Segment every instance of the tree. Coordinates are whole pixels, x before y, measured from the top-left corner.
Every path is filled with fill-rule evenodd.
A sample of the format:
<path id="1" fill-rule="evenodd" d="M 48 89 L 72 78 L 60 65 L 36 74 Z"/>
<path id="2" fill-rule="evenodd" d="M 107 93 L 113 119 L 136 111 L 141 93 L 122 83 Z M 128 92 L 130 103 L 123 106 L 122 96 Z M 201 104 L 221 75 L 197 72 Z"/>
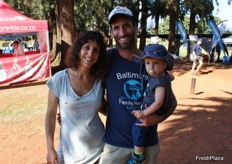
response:
<path id="1" fill-rule="evenodd" d="M 154 1 L 151 8 L 151 12 L 152 18 L 155 18 L 155 22 L 154 33 L 155 36 L 158 36 L 159 32 L 159 18 L 162 17 L 160 18 L 164 18 L 168 15 L 167 4 L 167 0 L 158 0 Z"/>
<path id="2" fill-rule="evenodd" d="M 196 24 L 197 22 L 195 21 L 198 16 L 198 20 L 204 20 L 206 22 L 209 17 L 212 17 L 212 13 L 214 9 L 213 2 L 212 0 L 194 0 L 196 1 L 189 0 L 185 0 L 183 3 L 185 10 L 186 14 L 188 12 L 190 12 L 190 21 L 189 30 L 189 34 L 192 35 L 195 33 Z M 217 0 L 216 1 L 217 3 Z M 205 7 L 206 6 L 208 7 Z"/>
<path id="3" fill-rule="evenodd" d="M 141 1 L 142 5 L 141 14 L 140 29 L 140 42 L 139 49 L 142 50 L 143 50 L 146 44 L 146 37 L 147 33 L 146 29 L 147 25 L 147 16 L 148 8 L 147 4 L 148 5 L 147 1 Z"/>
<path id="4" fill-rule="evenodd" d="M 56 0 L 56 2 L 58 6 L 58 18 L 61 18 L 59 19 L 58 20 L 58 25 L 60 26 L 61 42 L 61 57 L 60 68 L 62 69 L 66 67 L 64 62 L 67 50 L 71 45 L 74 39 L 75 35 L 74 13 L 74 0 L 68 0 L 64 1 Z"/>
<path id="5" fill-rule="evenodd" d="M 176 49 L 175 31 L 175 20 L 176 22 L 178 8 L 179 0 L 168 0 L 169 12 L 170 21 L 169 26 L 169 32 L 168 41 L 169 39 L 168 51 L 172 53 L 175 53 Z"/>
<path id="6" fill-rule="evenodd" d="M 189 31 L 189 35 L 194 35 L 195 33 L 195 29 L 197 26 L 197 22 L 195 21 L 198 16 L 198 18 L 199 22 L 203 22 L 203 24 L 207 24 L 206 23 L 209 17 L 212 17 L 212 12 L 214 9 L 213 3 L 212 0 L 194 0 L 196 1 L 189 0 L 185 0 L 183 3 L 184 8 L 185 10 L 185 14 L 188 12 L 190 12 L 190 16 Z M 188 46 L 186 58 L 188 60 L 190 56 L 190 44 L 188 44 Z M 198 33 L 201 32 L 199 27 L 198 29 Z M 216 2 L 217 4 L 217 0 L 215 0 Z M 208 7 L 205 7 L 206 6 Z"/>
<path id="7" fill-rule="evenodd" d="M 109 34 L 108 16 L 110 12 L 115 6 L 119 5 L 127 7 L 132 11 L 136 19 L 136 24 L 140 23 L 140 43 L 139 47 L 141 50 L 145 46 L 147 33 L 146 28 L 147 23 L 146 22 L 148 17 L 155 18 L 155 23 L 154 36 L 163 33 L 168 34 L 169 43 L 168 50 L 174 54 L 176 48 L 175 31 L 175 21 L 180 19 L 182 22 L 189 21 L 188 25 L 184 25 L 190 33 L 188 34 L 201 33 L 208 33 L 208 28 L 206 22 L 208 18 L 212 18 L 216 20 L 212 15 L 212 12 L 214 8 L 212 0 L 154 0 L 111 0 L 113 1 L 105 0 L 98 0 L 94 1 L 84 0 L 51 1 L 41 0 L 5 0 L 13 7 L 28 16 L 35 19 L 47 19 L 49 22 L 49 30 L 52 48 L 52 60 L 61 50 L 61 64 L 63 68 L 65 63 L 63 63 L 65 56 L 67 50 L 71 44 L 76 34 L 84 30 L 99 30 L 111 41 Z M 228 4 L 232 4 L 232 0 L 227 0 Z M 161 24 L 159 21 L 160 18 L 164 18 Z M 214 0 L 218 6 L 219 4 L 218 0 Z M 189 18 L 184 16 L 190 13 Z M 138 16 L 142 13 L 141 17 Z"/>

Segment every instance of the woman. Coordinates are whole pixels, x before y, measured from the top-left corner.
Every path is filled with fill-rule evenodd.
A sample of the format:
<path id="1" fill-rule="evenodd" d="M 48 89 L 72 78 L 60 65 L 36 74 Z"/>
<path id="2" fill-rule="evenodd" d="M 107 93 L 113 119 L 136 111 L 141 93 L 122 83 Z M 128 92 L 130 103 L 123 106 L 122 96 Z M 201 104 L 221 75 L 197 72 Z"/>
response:
<path id="1" fill-rule="evenodd" d="M 48 106 L 45 120 L 45 124 L 47 144 L 47 163 L 96 163 L 100 156 L 104 143 L 104 126 L 98 114 L 98 110 L 102 103 L 103 90 L 102 85 L 102 79 L 105 73 L 105 67 L 107 63 L 106 52 L 106 45 L 103 37 L 99 32 L 89 31 L 81 34 L 77 37 L 68 52 L 66 61 L 67 69 L 58 72 L 46 83 L 49 88 L 48 101 Z M 60 143 L 57 152 L 54 147 L 54 137 L 57 109 L 59 105 L 60 115 L 61 113 L 61 120 Z"/>
<path id="2" fill-rule="evenodd" d="M 18 41 L 14 41 L 13 44 L 14 51 L 13 55 L 17 55 L 15 56 L 20 55 L 24 55 L 25 54 L 24 49 L 22 44 L 22 47 Z"/>

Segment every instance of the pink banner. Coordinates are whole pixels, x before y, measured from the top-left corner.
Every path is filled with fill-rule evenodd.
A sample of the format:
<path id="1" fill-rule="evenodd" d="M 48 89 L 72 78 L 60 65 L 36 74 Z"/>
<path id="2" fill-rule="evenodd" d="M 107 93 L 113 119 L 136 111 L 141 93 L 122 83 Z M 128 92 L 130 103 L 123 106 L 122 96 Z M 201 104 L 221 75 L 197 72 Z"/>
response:
<path id="1" fill-rule="evenodd" d="M 6 84 L 10 84 L 24 82 L 32 81 L 50 77 L 51 76 L 51 72 L 50 57 L 49 53 L 38 53 L 32 52 L 30 53 L 32 54 L 28 53 L 26 55 L 20 56 L 14 56 L 11 54 L 4 54 L 0 55 L 0 85 Z"/>

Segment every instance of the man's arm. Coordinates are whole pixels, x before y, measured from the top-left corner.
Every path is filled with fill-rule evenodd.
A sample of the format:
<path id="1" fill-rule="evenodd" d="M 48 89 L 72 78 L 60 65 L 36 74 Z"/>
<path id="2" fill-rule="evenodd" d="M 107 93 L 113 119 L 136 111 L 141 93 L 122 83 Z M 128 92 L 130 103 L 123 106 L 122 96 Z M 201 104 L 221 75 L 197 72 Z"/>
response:
<path id="1" fill-rule="evenodd" d="M 107 93 L 105 85 L 105 81 L 104 80 L 103 87 L 103 91 L 102 102 L 100 108 L 98 109 L 98 113 L 99 112 L 104 115 L 107 116 L 108 110 L 107 94 Z"/>
<path id="2" fill-rule="evenodd" d="M 107 116 L 108 110 L 108 103 L 103 97 L 102 102 L 100 108 L 98 109 L 98 113 L 99 112 L 104 115 Z"/>
<path id="3" fill-rule="evenodd" d="M 142 118 L 139 120 L 143 123 L 139 124 L 136 125 L 143 126 L 151 126 L 156 125 L 162 122 L 168 118 L 168 117 L 172 115 L 175 110 L 177 105 L 177 101 L 175 95 L 173 95 L 172 102 L 172 107 L 168 108 L 167 112 L 163 115 L 152 114 L 152 115 Z"/>
<path id="4" fill-rule="evenodd" d="M 171 71 L 167 71 L 167 72 L 169 75 L 171 81 L 173 81 L 175 78 L 172 72 Z"/>
<path id="5" fill-rule="evenodd" d="M 144 118 L 142 118 L 139 120 L 143 123 L 139 124 L 136 125 L 143 126 L 150 126 L 157 125 L 157 124 L 162 122 L 167 119 L 170 115 L 172 115 L 175 109 L 176 108 L 169 108 L 167 112 L 163 115 L 161 116 L 162 115 L 158 115 L 154 114 Z"/>

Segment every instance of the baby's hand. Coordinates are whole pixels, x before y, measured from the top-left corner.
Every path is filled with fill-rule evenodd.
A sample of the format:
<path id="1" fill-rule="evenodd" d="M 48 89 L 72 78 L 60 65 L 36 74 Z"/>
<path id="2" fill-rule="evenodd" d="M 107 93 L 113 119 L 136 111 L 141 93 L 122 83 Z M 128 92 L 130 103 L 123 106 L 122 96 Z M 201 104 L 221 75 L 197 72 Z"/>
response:
<path id="1" fill-rule="evenodd" d="M 143 116 L 144 118 L 144 114 L 142 110 L 134 110 L 133 109 L 132 114 L 134 114 L 134 116 L 138 119 L 142 118 Z"/>

